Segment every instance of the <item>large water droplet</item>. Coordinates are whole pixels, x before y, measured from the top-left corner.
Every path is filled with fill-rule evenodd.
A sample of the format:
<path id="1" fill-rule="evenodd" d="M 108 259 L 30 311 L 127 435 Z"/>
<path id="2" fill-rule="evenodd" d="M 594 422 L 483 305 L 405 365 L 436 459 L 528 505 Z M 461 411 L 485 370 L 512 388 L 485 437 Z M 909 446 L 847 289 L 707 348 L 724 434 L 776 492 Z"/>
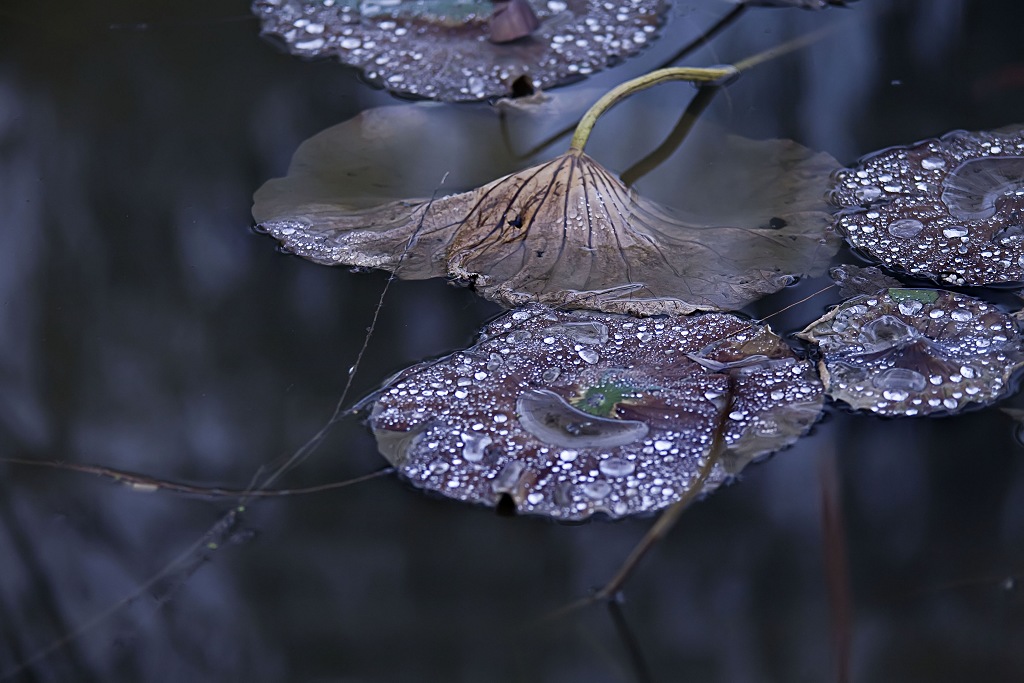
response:
<path id="1" fill-rule="evenodd" d="M 560 370 L 557 368 L 549 368 L 544 370 L 541 376 L 542 380 L 548 383 L 554 382 L 558 378 L 560 374 Z"/>
<path id="2" fill-rule="evenodd" d="M 862 328 L 865 337 L 872 341 L 891 343 L 896 343 L 906 340 L 910 340 L 920 336 L 919 332 L 896 317 L 889 315 L 883 315 L 870 322 Z"/>
<path id="3" fill-rule="evenodd" d="M 599 462 L 599 470 L 608 477 L 622 477 L 631 474 L 635 471 L 635 465 L 630 461 L 624 458 L 613 456 Z"/>
<path id="4" fill-rule="evenodd" d="M 493 441 L 490 436 L 480 433 L 472 433 L 462 432 L 461 439 L 464 445 L 462 450 L 463 456 L 468 462 L 479 462 L 483 460 L 487 448 Z"/>
<path id="5" fill-rule="evenodd" d="M 600 322 L 591 321 L 587 322 L 564 322 L 545 328 L 542 333 L 565 336 L 580 344 L 598 345 L 606 343 L 608 336 L 608 329 L 606 325 Z"/>
<path id="6" fill-rule="evenodd" d="M 854 193 L 857 200 L 864 202 L 869 202 L 879 198 L 882 194 L 882 190 L 876 186 L 868 185 L 870 186 L 859 187 Z"/>
<path id="7" fill-rule="evenodd" d="M 943 230 L 943 235 L 947 238 L 961 238 L 966 236 L 969 234 L 969 230 L 965 227 L 961 226 L 953 226 Z"/>
<path id="8" fill-rule="evenodd" d="M 595 500 L 600 500 L 607 496 L 611 491 L 611 486 L 608 482 L 601 480 L 590 482 L 583 485 L 582 488 L 583 493 L 588 497 Z"/>
<path id="9" fill-rule="evenodd" d="M 939 156 L 930 156 L 921 160 L 921 167 L 926 170 L 938 170 L 943 168 L 947 165 L 945 159 Z"/>
<path id="10" fill-rule="evenodd" d="M 1004 156 L 992 156 L 967 160 L 947 175 L 942 182 L 943 189 L 941 199 L 953 215 L 964 220 L 980 220 L 989 218 L 996 213 L 996 200 L 1008 193 L 1024 187 L 1024 158 Z"/>
<path id="11" fill-rule="evenodd" d="M 898 305 L 898 310 L 905 315 L 913 315 L 919 312 L 923 309 L 923 303 L 920 301 L 912 299 L 907 299 L 909 300 L 900 301 Z"/>
<path id="12" fill-rule="evenodd" d="M 908 368 L 893 367 L 879 372 L 872 379 L 872 383 L 876 388 L 885 390 L 921 392 L 927 385 L 927 381 L 924 375 Z M 904 400 L 902 399 L 889 399 L 893 400 Z"/>
<path id="13" fill-rule="evenodd" d="M 906 218 L 892 222 L 888 228 L 888 232 L 895 237 L 904 238 L 912 238 L 918 235 L 924 229 L 924 224 L 919 220 L 911 218 Z"/>
<path id="14" fill-rule="evenodd" d="M 954 320 L 960 322 L 966 322 L 971 320 L 973 316 L 969 311 L 962 309 L 956 309 L 950 313 L 950 317 Z"/>
<path id="15" fill-rule="evenodd" d="M 520 478 L 527 465 L 521 461 L 510 461 L 499 472 L 492 481 L 491 486 L 492 490 L 496 493 L 501 493 L 506 492 L 513 493 Z"/>
<path id="16" fill-rule="evenodd" d="M 517 401 L 517 411 L 520 422 L 525 430 L 543 442 L 568 448 L 611 447 L 626 445 L 641 439 L 648 433 L 648 425 L 639 421 L 610 419 L 598 417 L 576 409 L 556 393 L 546 390 L 530 390 L 520 395 Z"/>

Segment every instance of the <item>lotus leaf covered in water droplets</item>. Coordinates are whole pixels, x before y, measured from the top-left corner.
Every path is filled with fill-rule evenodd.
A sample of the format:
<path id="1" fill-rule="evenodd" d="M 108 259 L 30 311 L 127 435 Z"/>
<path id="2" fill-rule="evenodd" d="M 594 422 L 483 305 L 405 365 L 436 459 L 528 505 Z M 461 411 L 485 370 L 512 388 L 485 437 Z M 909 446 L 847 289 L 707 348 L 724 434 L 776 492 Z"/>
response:
<path id="1" fill-rule="evenodd" d="M 519 511 L 570 520 L 584 519 L 599 511 L 615 518 L 657 510 L 676 501 L 697 482 L 716 442 L 720 456 L 702 487 L 710 491 L 752 459 L 790 445 L 818 419 L 824 396 L 811 362 L 798 360 L 787 346 L 766 327 L 726 314 L 646 319 L 596 313 L 564 312 L 537 305 L 508 313 L 487 325 L 477 345 L 439 361 L 402 372 L 375 396 L 370 422 L 382 453 L 414 485 L 462 500 L 491 505 L 508 495 Z"/>
<path id="2" fill-rule="evenodd" d="M 838 172 L 831 198 L 838 205 L 852 210 L 840 215 L 837 225 L 853 246 L 894 269 L 953 285 L 981 285 L 1024 280 L 1024 129 L 1015 127 L 992 132 L 955 132 L 908 147 L 897 147 L 865 157 L 858 166 Z"/>
<path id="3" fill-rule="evenodd" d="M 534 88 L 547 89 L 603 69 L 639 51 L 655 38 L 667 3 L 662 0 L 619 0 L 615 4 L 593 0 L 518 0 L 514 3 L 483 0 L 317 0 L 255 0 L 252 11 L 262 20 L 263 32 L 281 38 L 293 54 L 310 57 L 329 55 L 363 70 L 369 80 L 393 91 L 443 101 L 467 101 L 512 95 L 518 79 L 524 79 Z"/>
<path id="4" fill-rule="evenodd" d="M 943 290 L 895 288 L 847 300 L 798 335 L 819 345 L 822 355 L 820 370 L 828 395 L 858 408 L 889 416 L 908 416 L 957 412 L 970 403 L 983 404 L 996 400 L 1006 391 L 1009 378 L 1024 362 L 1021 336 L 1013 319 L 982 300 Z"/>
<path id="5" fill-rule="evenodd" d="M 894 278 L 888 276 L 879 269 L 874 267 L 861 267 L 851 264 L 841 264 L 829 269 L 829 275 L 839 290 L 840 296 L 848 298 L 863 294 L 873 294 L 883 289 L 902 287 L 902 283 Z"/>

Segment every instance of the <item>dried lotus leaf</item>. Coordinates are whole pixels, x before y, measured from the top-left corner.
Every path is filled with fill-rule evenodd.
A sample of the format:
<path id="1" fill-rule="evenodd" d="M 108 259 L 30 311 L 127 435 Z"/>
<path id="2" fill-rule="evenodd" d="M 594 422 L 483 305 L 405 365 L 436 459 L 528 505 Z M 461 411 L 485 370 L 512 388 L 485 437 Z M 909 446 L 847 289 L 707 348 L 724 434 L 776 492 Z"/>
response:
<path id="1" fill-rule="evenodd" d="M 350 199 L 330 195 L 340 172 L 317 146 L 300 147 L 287 178 L 270 181 L 257 193 L 254 213 L 261 229 L 279 240 L 285 249 L 321 264 L 384 268 L 410 279 L 446 276 L 472 284 L 481 295 L 510 307 L 539 303 L 638 315 L 683 314 L 699 310 L 734 310 L 782 288 L 801 275 L 820 272 L 837 249 L 821 197 L 833 165 L 826 155 L 815 154 L 786 141 L 756 142 L 721 136 L 713 178 L 727 176 L 734 160 L 737 173 L 749 174 L 751 162 L 762 170 L 774 168 L 778 176 L 745 190 L 764 202 L 750 207 L 742 201 L 724 202 L 725 223 L 710 222 L 706 216 L 664 207 L 635 193 L 585 153 L 573 151 L 473 190 L 431 200 L 413 199 L 387 202 L 375 207 L 353 210 Z M 688 165 L 693 174 L 678 178 L 683 202 L 691 195 L 697 205 L 721 190 L 707 189 L 698 163 Z M 370 116 L 387 117 L 385 109 Z"/>

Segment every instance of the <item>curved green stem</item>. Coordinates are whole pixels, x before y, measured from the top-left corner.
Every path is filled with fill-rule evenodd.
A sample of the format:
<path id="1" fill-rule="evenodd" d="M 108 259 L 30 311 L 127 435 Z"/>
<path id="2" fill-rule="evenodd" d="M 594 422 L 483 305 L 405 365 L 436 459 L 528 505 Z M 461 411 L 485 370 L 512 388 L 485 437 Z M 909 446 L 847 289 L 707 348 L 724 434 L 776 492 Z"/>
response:
<path id="1" fill-rule="evenodd" d="M 704 68 L 692 67 L 671 67 L 657 70 L 623 83 L 611 90 L 598 100 L 584 115 L 577 126 L 570 145 L 570 150 L 582 152 L 598 118 L 617 103 L 635 93 L 665 82 L 681 80 L 696 83 L 720 83 L 731 79 L 739 74 L 739 69 L 731 65 Z"/>
<path id="2" fill-rule="evenodd" d="M 577 126 L 570 145 L 570 151 L 582 152 L 598 118 L 619 102 L 635 93 L 665 82 L 680 80 L 707 85 L 724 85 L 746 70 L 787 53 L 814 43 L 836 28 L 830 26 L 797 38 L 733 64 L 706 68 L 694 67 L 671 67 L 659 69 L 625 82 L 606 93 L 584 114 Z"/>

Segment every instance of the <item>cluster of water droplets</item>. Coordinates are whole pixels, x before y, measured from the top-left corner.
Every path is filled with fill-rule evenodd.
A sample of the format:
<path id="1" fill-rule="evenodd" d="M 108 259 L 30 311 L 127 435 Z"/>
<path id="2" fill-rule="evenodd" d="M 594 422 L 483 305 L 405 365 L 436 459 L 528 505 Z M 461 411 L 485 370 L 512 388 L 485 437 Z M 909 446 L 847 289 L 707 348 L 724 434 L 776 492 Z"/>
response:
<path id="1" fill-rule="evenodd" d="M 1010 375 L 1024 363 L 1023 343 L 1013 319 L 980 299 L 942 290 L 889 289 L 873 295 L 861 295 L 845 302 L 805 330 L 800 336 L 820 344 L 822 373 L 829 396 L 855 407 L 890 416 L 909 416 L 956 412 L 970 403 L 985 404 L 1005 393 Z"/>
<path id="2" fill-rule="evenodd" d="M 834 203 L 846 209 L 837 219 L 837 227 L 856 248 L 896 270 L 954 285 L 980 285 L 1024 280 L 1024 131 L 1017 129 L 974 133 L 958 131 L 911 146 L 893 148 L 865 157 L 857 167 L 837 172 L 831 198 Z"/>
<path id="3" fill-rule="evenodd" d="M 414 484 L 462 500 L 492 505 L 507 494 L 520 511 L 567 519 L 583 519 L 598 512 L 617 517 L 653 511 L 671 504 L 696 484 L 718 434 L 729 456 L 713 469 L 703 488 L 709 491 L 752 458 L 784 447 L 802 435 L 819 416 L 824 394 L 810 362 L 800 361 L 781 343 L 746 363 L 739 359 L 746 344 L 771 331 L 728 314 L 706 314 L 683 318 L 645 319 L 594 313 L 566 312 L 536 305 L 512 312 L 487 325 L 477 345 L 434 363 L 409 369 L 390 382 L 377 397 L 370 422 L 384 455 Z"/>
<path id="4" fill-rule="evenodd" d="M 605 68 L 641 50 L 655 37 L 667 6 L 664 0 L 530 0 L 541 25 L 526 39 L 505 45 L 488 42 L 488 20 L 495 6 L 488 0 L 447 3 L 410 0 L 254 0 L 253 11 L 262 20 L 262 32 L 280 37 L 292 53 L 307 57 L 329 55 L 362 69 L 369 80 L 391 90 L 444 101 L 476 100 L 510 95 L 514 81 L 525 76 L 535 88 L 546 89 Z"/>

